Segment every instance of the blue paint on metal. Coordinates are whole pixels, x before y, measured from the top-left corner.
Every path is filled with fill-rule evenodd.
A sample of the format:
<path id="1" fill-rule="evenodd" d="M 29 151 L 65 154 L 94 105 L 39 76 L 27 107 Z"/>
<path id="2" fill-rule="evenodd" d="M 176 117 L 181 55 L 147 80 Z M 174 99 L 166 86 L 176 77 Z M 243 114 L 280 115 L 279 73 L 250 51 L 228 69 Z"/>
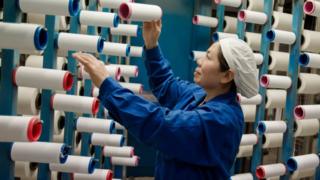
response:
<path id="1" fill-rule="evenodd" d="M 317 152 L 320 159 L 320 130 L 319 128 L 318 135 L 317 150 Z M 318 166 L 316 170 L 316 175 L 315 176 L 317 180 L 319 180 L 320 178 L 320 166 Z"/>
<path id="2" fill-rule="evenodd" d="M 224 5 L 219 5 L 221 4 L 217 5 L 216 15 L 218 19 L 218 23 L 217 32 L 223 32 L 224 26 L 224 12 L 225 8 Z"/>
<path id="3" fill-rule="evenodd" d="M 2 49 L 2 57 L 0 89 L 0 115 L 16 115 L 17 93 L 17 87 L 13 85 L 12 76 L 12 72 L 18 63 L 19 61 L 19 54 L 17 50 Z M 3 179 L 14 179 L 14 163 L 10 157 L 11 147 L 12 143 L 0 143 L 0 166 L 1 164 L 0 173 L 0 177 Z M 11 0 L 3 0 L 3 22 L 21 22 L 21 14 L 20 10 L 16 7 L 16 2 Z"/>
<path id="4" fill-rule="evenodd" d="M 296 39 L 295 43 L 291 45 L 290 50 L 290 57 L 288 69 L 288 75 L 292 81 L 291 87 L 287 91 L 287 97 L 285 109 L 285 120 L 287 124 L 287 129 L 283 137 L 283 142 L 281 156 L 282 162 L 286 162 L 293 154 L 294 135 L 293 131 L 294 123 L 294 116 L 292 112 L 297 103 L 297 85 L 299 69 L 298 68 L 298 61 L 300 53 L 301 37 L 301 30 L 303 15 L 303 0 L 293 0 L 293 11 L 292 9 L 293 14 L 293 18 L 292 31 L 296 34 Z M 290 175 L 288 172 L 285 176 L 281 176 L 281 180 L 290 180 Z M 270 17 L 272 16 L 267 16 Z"/>
<path id="5" fill-rule="evenodd" d="M 104 158 L 104 162 L 102 166 L 103 169 L 112 169 L 112 166 L 110 162 L 110 157 L 102 157 Z"/>
<path id="6" fill-rule="evenodd" d="M 254 32 L 254 24 L 250 23 L 247 23 L 246 26 L 246 31 L 249 32 Z"/>
<path id="7" fill-rule="evenodd" d="M 76 121 L 76 114 L 73 112 L 65 112 L 65 128 L 64 143 L 69 146 L 73 148 L 72 149 L 70 153 L 73 154 L 74 148 L 74 139 L 75 133 L 74 133 L 76 125 L 75 123 Z M 71 90 L 67 91 L 67 94 L 72 95 L 78 94 L 77 93 L 77 81 L 78 79 L 76 75 L 77 73 L 77 62 L 72 56 L 72 54 L 76 51 L 68 51 L 68 71 L 72 73 L 73 75 L 73 84 Z M 70 19 L 70 33 L 79 33 L 80 27 L 79 23 L 78 18 L 77 16 L 72 16 Z M 70 174 L 68 173 L 62 173 L 61 177 L 62 179 L 63 180 L 70 180 L 71 178 Z"/>
<path id="8" fill-rule="evenodd" d="M 237 32 L 238 38 L 244 40 L 245 33 L 246 27 L 247 24 L 245 22 L 241 21 L 240 22 L 238 18 L 237 21 Z M 236 173 L 240 172 L 241 166 L 242 163 L 243 165 L 243 158 L 236 158 L 235 162 L 232 169 L 230 170 L 230 174 L 232 175 Z M 238 8 L 238 12 L 243 9 L 246 9 L 247 7 L 247 1 L 242 1 L 241 6 Z M 243 127 L 243 132 L 245 132 L 246 128 L 246 126 Z"/>
<path id="9" fill-rule="evenodd" d="M 194 0 L 176 0 L 169 3 L 165 1 L 149 0 L 140 0 L 139 3 L 155 4 L 160 6 L 163 10 L 162 25 L 162 30 L 159 42 L 160 45 L 164 54 L 170 62 L 175 75 L 181 78 L 186 80 L 193 81 L 193 73 L 190 71 L 195 62 L 189 60 L 189 53 L 191 52 L 192 42 L 193 26 L 192 22 L 192 18 L 194 14 Z M 149 85 L 148 78 L 144 64 L 141 60 L 143 58 L 131 58 L 130 63 L 139 66 L 139 77 L 135 78 L 132 82 L 142 83 L 146 91 L 150 90 Z M 135 46 L 143 46 L 143 40 L 141 36 L 132 39 L 131 44 Z M 206 45 L 206 50 L 209 44 L 206 44 L 210 40 L 210 38 L 203 40 Z M 208 29 L 208 35 L 210 32 L 210 28 L 206 28 Z M 136 23 L 141 26 L 141 23 Z"/>
<path id="10" fill-rule="evenodd" d="M 105 27 L 102 27 L 101 29 L 100 36 L 106 40 L 104 41 L 108 41 L 109 40 L 109 36 L 110 32 L 109 34 L 110 29 Z M 102 53 L 100 54 L 99 55 L 100 60 L 101 60 L 106 63 L 107 61 L 108 56 Z M 107 8 L 103 8 L 102 11 L 105 12 L 109 12 L 109 9 Z"/>
<path id="11" fill-rule="evenodd" d="M 266 41 L 265 34 L 270 30 L 271 26 L 271 21 L 269 18 L 268 21 L 263 25 L 262 29 L 260 53 L 262 54 L 264 59 L 259 72 L 259 77 L 260 77 L 268 72 L 268 59 L 269 55 L 270 41 Z M 251 173 L 255 175 L 256 167 L 261 164 L 262 154 L 262 137 L 260 134 L 258 137 L 258 143 L 254 146 L 253 153 L 251 161 Z M 257 108 L 257 112 L 255 121 L 254 126 L 253 128 L 256 129 L 259 123 L 259 121 L 265 118 L 265 102 L 266 90 L 265 88 L 260 86 L 259 91 L 259 93 L 262 97 L 261 105 L 260 103 Z M 264 0 L 264 13 L 268 16 L 266 17 L 271 17 L 272 11 L 272 0 Z M 257 176 L 254 176 L 254 179 L 257 180 Z"/>
<path id="12" fill-rule="evenodd" d="M 42 132 L 41 136 L 39 140 L 40 141 L 46 142 L 50 142 L 52 141 L 53 131 L 53 115 L 54 113 L 51 104 L 52 90 L 48 90 L 44 89 L 42 90 L 41 101 L 41 111 L 40 116 L 43 123 L 42 128 L 46 130 Z M 43 61 L 43 67 L 45 68 L 52 69 L 56 69 L 56 65 L 57 51 L 55 45 L 55 39 L 57 35 L 55 31 L 56 16 L 49 16 L 49 15 L 45 17 L 45 25 L 48 31 L 47 35 L 48 41 L 47 47 L 44 52 L 43 59 L 45 59 L 45 61 Z M 46 163 L 39 163 L 38 177 L 36 177 L 40 180 L 47 180 L 51 179 L 51 172 L 49 169 L 49 165 Z"/>
<path id="13" fill-rule="evenodd" d="M 82 137 L 81 151 L 80 155 L 83 156 L 87 156 L 89 155 L 89 151 L 90 143 L 91 133 L 81 133 Z M 92 92 L 92 81 L 90 80 L 85 80 L 84 83 L 84 96 L 91 96 Z M 96 1 L 94 1 L 90 0 L 89 3 L 88 10 L 92 11 L 96 11 L 97 10 L 97 6 Z M 97 34 L 95 26 L 88 26 L 87 30 L 87 34 L 90 35 L 95 35 Z M 104 43 L 102 38 L 100 38 L 100 40 L 98 43 L 98 53 L 99 51 L 101 52 L 103 48 L 103 45 Z M 89 114 L 84 114 L 81 116 L 86 117 L 93 117 Z"/>
<path id="14" fill-rule="evenodd" d="M 114 166 L 114 170 L 113 173 L 114 171 L 114 176 L 115 178 L 119 178 L 122 179 L 123 177 L 123 168 L 126 168 L 122 166 Z M 124 133 L 124 131 L 122 130 L 116 130 L 116 134 L 121 134 L 123 135 Z M 123 145 L 125 141 L 125 139 L 123 136 L 122 138 L 120 144 L 120 146 L 124 146 Z M 112 162 L 112 158 L 110 158 L 111 160 Z"/>
<path id="15" fill-rule="evenodd" d="M 246 23 L 242 21 L 241 22 L 238 18 L 237 23 L 237 32 L 238 38 L 243 40 L 245 35 Z M 242 3 L 238 10 L 239 11 L 243 9 L 246 9 L 247 7 L 247 1 L 242 1 Z"/>

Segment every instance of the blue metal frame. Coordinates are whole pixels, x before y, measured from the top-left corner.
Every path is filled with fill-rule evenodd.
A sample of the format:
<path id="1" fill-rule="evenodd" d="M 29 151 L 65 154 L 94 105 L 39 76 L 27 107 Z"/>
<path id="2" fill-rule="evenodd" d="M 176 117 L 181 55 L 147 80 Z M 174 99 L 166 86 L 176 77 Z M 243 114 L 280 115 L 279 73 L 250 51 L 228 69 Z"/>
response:
<path id="1" fill-rule="evenodd" d="M 114 167 L 113 173 L 114 178 L 117 178 L 122 179 L 123 177 L 123 172 L 124 166 L 117 165 L 115 166 Z M 125 136 L 124 133 L 124 131 L 122 130 L 115 130 L 117 131 L 116 134 L 123 134 L 121 135 Z M 126 138 L 125 140 L 127 141 L 127 137 L 124 138 Z"/>
<path id="2" fill-rule="evenodd" d="M 154 4 L 158 5 L 162 8 L 163 12 L 162 21 L 162 32 L 159 41 L 162 51 L 167 59 L 169 60 L 172 68 L 176 76 L 182 79 L 186 80 L 193 81 L 193 73 L 190 73 L 189 67 L 195 62 L 189 61 L 189 54 L 191 51 L 192 40 L 191 36 L 192 32 L 192 18 L 194 14 L 193 10 L 194 0 L 176 0 L 172 1 L 146 0 L 136 0 L 140 3 Z M 144 87 L 144 90 L 150 90 L 148 78 L 144 65 L 143 61 L 141 61 L 141 58 L 132 58 L 131 64 L 139 65 L 139 77 L 132 79 L 132 82 L 142 83 Z M 143 46 L 143 41 L 142 36 L 138 37 L 133 37 L 131 40 L 131 44 L 135 46 Z"/>
<path id="3" fill-rule="evenodd" d="M 246 27 L 246 23 L 242 21 L 241 22 L 238 18 L 237 23 L 237 32 L 238 38 L 243 40 L 244 39 Z M 242 1 L 242 3 L 240 7 L 238 8 L 238 12 L 243 9 L 246 9 L 247 7 L 247 1 Z"/>
<path id="4" fill-rule="evenodd" d="M 109 28 L 103 27 L 101 30 L 100 36 L 104 38 L 105 40 L 109 40 Z M 101 166 L 102 168 L 107 169 L 111 169 L 112 167 L 112 165 L 110 163 L 110 158 L 108 157 L 101 157 L 104 158 L 104 162 Z M 99 118 L 106 118 L 107 116 L 104 112 L 104 107 L 101 103 L 99 106 L 99 110 L 97 116 Z M 100 56 L 100 60 L 102 60 L 105 64 L 108 60 L 108 55 L 101 53 Z M 109 9 L 107 8 L 103 8 L 102 11 L 105 12 L 109 12 Z"/>
<path id="5" fill-rule="evenodd" d="M 193 25 L 192 28 L 192 35 L 191 33 L 192 39 L 191 50 L 195 50 L 206 51 L 211 45 L 211 37 L 210 32 L 211 34 L 211 28 L 195 25 Z M 212 1 L 210 0 L 203 0 L 199 1 L 195 1 L 194 4 L 194 15 L 195 15 L 199 14 L 211 17 L 212 15 Z M 188 67 L 189 69 L 189 74 L 192 75 L 194 71 L 194 70 L 197 66 L 196 61 L 192 60 L 192 64 Z"/>
<path id="6" fill-rule="evenodd" d="M 106 42 L 109 38 L 109 28 L 105 27 L 101 27 L 101 31 L 100 36 L 106 40 Z M 101 58 L 99 59 L 106 63 L 108 58 L 108 55 L 101 53 L 99 57 Z M 103 7 L 102 12 L 109 12 L 109 9 L 108 8 L 104 8 Z"/>
<path id="7" fill-rule="evenodd" d="M 318 138 L 317 151 L 319 157 L 320 155 L 320 129 L 318 132 Z M 320 166 L 318 166 L 316 172 L 316 179 L 320 179 Z"/>
<path id="8" fill-rule="evenodd" d="M 260 52 L 263 56 L 263 62 L 260 68 L 259 75 L 259 80 L 261 76 L 261 75 L 266 74 L 268 71 L 268 62 L 270 45 L 270 41 L 268 41 L 265 37 L 266 32 L 271 29 L 271 20 L 272 19 L 268 18 L 267 22 L 263 25 L 261 35 L 261 43 Z M 260 134 L 258 138 L 258 143 L 254 146 L 252 159 L 251 160 L 251 173 L 255 175 L 256 167 L 261 164 L 262 154 L 262 137 Z M 254 126 L 253 128 L 256 129 L 260 120 L 263 120 L 265 117 L 265 102 L 266 90 L 265 88 L 260 86 L 259 89 L 259 94 L 262 96 L 262 100 L 260 104 L 259 104 L 257 108 L 257 112 L 255 121 Z M 266 17 L 271 17 L 273 8 L 272 5 L 272 0 L 264 0 L 264 13 L 268 16 Z M 254 180 L 258 178 L 254 176 Z"/>
<path id="9" fill-rule="evenodd" d="M 65 126 L 64 143 L 69 146 L 72 147 L 70 154 L 73 154 L 74 150 L 74 141 L 76 122 L 76 114 L 73 112 L 66 112 L 65 115 Z M 68 54 L 68 71 L 72 73 L 73 75 L 73 84 L 71 90 L 67 91 L 67 94 L 72 95 L 78 94 L 77 93 L 77 83 L 76 83 L 78 79 L 77 74 L 77 61 L 72 57 L 72 53 L 76 52 L 74 51 L 69 51 Z M 80 28 L 79 19 L 78 21 L 79 16 L 79 15 L 70 17 L 70 33 L 79 33 Z M 62 173 L 62 180 L 70 180 L 71 178 L 70 174 L 68 173 Z"/>
<path id="10" fill-rule="evenodd" d="M 82 139 L 81 152 L 81 156 L 87 156 L 89 155 L 90 139 L 91 136 L 90 133 L 81 133 L 82 135 Z M 84 83 L 84 96 L 91 96 L 92 92 L 92 81 L 90 80 L 85 80 Z M 91 0 L 89 1 L 88 10 L 92 11 L 96 11 L 97 9 L 97 1 L 95 0 Z M 95 26 L 88 26 L 87 30 L 87 34 L 90 35 L 97 35 L 96 28 Z M 91 117 L 91 114 L 83 114 L 83 117 Z M 99 147 L 95 147 L 95 150 L 99 149 L 97 148 Z M 98 164 L 100 163 L 96 163 L 96 166 L 100 165 Z M 100 150 L 101 153 L 101 148 L 99 148 Z"/>
<path id="11" fill-rule="evenodd" d="M 224 5 L 219 5 L 221 4 L 217 5 L 216 14 L 216 15 L 218 19 L 218 23 L 217 32 L 223 32 L 224 24 L 224 12 L 225 8 Z"/>
<path id="12" fill-rule="evenodd" d="M 318 140 L 317 151 L 319 157 L 320 155 L 320 131 L 319 129 L 318 136 Z M 320 179 L 320 166 L 318 166 L 316 172 L 316 179 Z"/>
<path id="13" fill-rule="evenodd" d="M 301 34 L 301 30 L 303 14 L 303 0 L 293 0 L 293 11 L 292 9 L 293 15 L 293 20 L 292 31 L 296 34 L 296 39 L 295 43 L 291 45 L 290 50 L 290 57 L 288 69 L 288 75 L 292 81 L 291 87 L 287 91 L 287 97 L 285 109 L 285 118 L 287 125 L 287 130 L 284 134 L 281 158 L 283 163 L 286 163 L 288 159 L 292 156 L 293 152 L 293 141 L 294 143 L 293 131 L 294 121 L 293 110 L 296 105 L 297 101 L 297 90 L 298 72 L 299 74 L 298 67 L 298 60 L 300 53 Z M 290 174 L 288 173 L 280 178 L 282 180 L 290 180 Z"/>
<path id="14" fill-rule="evenodd" d="M 48 90 L 44 89 L 42 90 L 41 101 L 41 112 L 40 116 L 43 121 L 43 129 L 45 129 L 45 131 L 43 131 L 39 140 L 40 141 L 48 142 L 52 141 L 53 133 L 53 118 L 54 112 L 51 107 L 51 103 L 52 90 Z M 45 19 L 45 25 L 48 31 L 48 43 L 47 47 L 44 52 L 43 61 L 43 67 L 45 68 L 52 69 L 56 69 L 57 50 L 55 46 L 55 40 L 57 36 L 57 34 L 55 31 L 56 16 L 51 16 L 47 15 Z M 38 176 L 37 179 L 42 180 L 50 180 L 51 178 L 51 172 L 49 169 L 49 164 L 47 163 L 40 163 L 39 166 Z"/>
<path id="15" fill-rule="evenodd" d="M 19 53 L 17 50 L 9 49 L 2 49 L 2 57 L 0 89 L 0 115 L 16 115 L 17 93 L 17 87 L 13 83 L 12 77 L 12 73 L 16 66 L 19 62 Z M 2 142 L 4 143 L 0 143 L 0 167 L 1 165 L 0 172 L 0 177 L 4 179 L 14 179 L 14 162 L 12 161 L 10 156 L 12 143 L 6 143 Z M 21 22 L 21 14 L 20 10 L 16 7 L 16 2 L 12 0 L 4 0 L 3 9 L 3 22 Z"/>
<path id="16" fill-rule="evenodd" d="M 87 133 L 83 132 L 81 134 L 81 150 L 80 155 L 83 156 L 89 156 L 90 142 L 91 133 Z M 84 85 L 84 96 L 91 96 L 92 88 L 92 84 L 91 86 L 92 81 L 90 80 L 85 80 Z M 85 114 L 81 115 L 84 117 L 91 117 L 91 114 Z M 96 165 L 98 164 L 97 162 Z"/>
<path id="17" fill-rule="evenodd" d="M 238 18 L 237 23 L 237 32 L 238 38 L 243 40 L 245 35 L 246 29 L 247 24 L 245 22 L 241 21 L 240 22 Z M 243 160 L 246 158 L 236 158 L 236 159 L 231 170 L 230 169 L 230 174 L 232 175 L 237 173 L 240 172 L 241 168 L 242 163 L 243 165 Z M 242 3 L 240 7 L 238 8 L 238 12 L 243 9 L 246 9 L 247 7 L 247 1 L 242 1 Z M 243 127 L 243 132 L 245 132 L 246 128 L 246 126 Z"/>

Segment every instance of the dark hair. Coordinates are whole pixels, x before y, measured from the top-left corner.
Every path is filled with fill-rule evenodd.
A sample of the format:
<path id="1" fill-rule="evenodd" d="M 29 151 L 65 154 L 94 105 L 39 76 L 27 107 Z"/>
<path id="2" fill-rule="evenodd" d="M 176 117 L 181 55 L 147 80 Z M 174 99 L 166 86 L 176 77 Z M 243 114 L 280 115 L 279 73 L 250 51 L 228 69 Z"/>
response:
<path id="1" fill-rule="evenodd" d="M 229 65 L 228 65 L 226 60 L 224 56 L 223 55 L 222 50 L 220 45 L 219 47 L 218 54 L 218 58 L 220 66 L 221 73 L 222 72 L 224 72 L 230 69 Z"/>
<path id="2" fill-rule="evenodd" d="M 218 59 L 220 66 L 220 70 L 221 72 L 225 72 L 230 69 L 230 68 L 224 56 L 223 55 L 222 51 L 221 46 L 219 46 L 218 53 Z M 230 90 L 233 91 L 237 91 L 237 90 L 234 80 L 232 80 Z"/>

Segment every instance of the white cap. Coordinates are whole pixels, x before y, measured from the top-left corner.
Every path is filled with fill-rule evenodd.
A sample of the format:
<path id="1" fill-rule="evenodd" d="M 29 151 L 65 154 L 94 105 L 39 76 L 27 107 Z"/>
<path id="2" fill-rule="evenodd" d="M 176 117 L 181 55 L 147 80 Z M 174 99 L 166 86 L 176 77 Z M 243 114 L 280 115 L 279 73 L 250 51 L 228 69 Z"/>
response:
<path id="1" fill-rule="evenodd" d="M 240 39 L 234 38 L 225 38 L 218 41 L 221 47 L 222 53 L 230 68 L 235 71 L 235 75 L 234 80 L 237 87 L 237 91 L 243 96 L 249 98 L 255 96 L 258 92 L 258 71 L 256 65 L 255 58 L 252 50 L 247 43 Z"/>

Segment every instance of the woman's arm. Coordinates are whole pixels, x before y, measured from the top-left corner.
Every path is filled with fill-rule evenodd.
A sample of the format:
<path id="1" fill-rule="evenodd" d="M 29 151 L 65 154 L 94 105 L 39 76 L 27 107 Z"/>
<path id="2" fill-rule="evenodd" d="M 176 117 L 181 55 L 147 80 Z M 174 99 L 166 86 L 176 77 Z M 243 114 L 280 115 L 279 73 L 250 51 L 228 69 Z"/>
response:
<path id="1" fill-rule="evenodd" d="M 99 101 L 108 109 L 111 116 L 115 120 L 126 127 L 130 133 L 144 143 L 154 147 L 170 158 L 174 158 L 188 163 L 205 166 L 220 166 L 222 162 L 231 167 L 240 141 L 242 129 L 241 118 L 240 111 L 236 112 L 230 107 L 224 104 L 218 103 L 213 107 L 205 106 L 200 107 L 193 111 L 189 111 L 177 110 L 171 111 L 167 108 L 163 108 L 144 99 L 123 88 L 113 79 L 107 78 L 102 84 L 100 88 Z"/>
<path id="2" fill-rule="evenodd" d="M 164 57 L 159 46 L 145 51 L 145 65 L 149 79 L 149 84 L 153 93 L 156 97 L 161 105 L 170 108 L 170 109 L 174 107 L 180 99 L 182 95 L 188 93 L 190 97 L 195 91 L 200 89 L 200 87 L 194 84 L 187 81 L 182 80 L 176 77 L 175 77 L 168 60 L 164 58 Z"/>
<path id="3" fill-rule="evenodd" d="M 144 54 L 146 70 L 149 78 L 149 82 L 151 89 L 161 105 L 172 109 L 179 100 L 183 93 L 190 93 L 191 96 L 195 89 L 199 87 L 192 83 L 175 78 L 169 62 L 163 55 L 160 48 L 158 44 L 158 40 L 161 32 L 162 25 L 160 19 L 159 21 L 145 22 L 143 28 L 143 35 L 145 46 L 145 54 Z"/>

